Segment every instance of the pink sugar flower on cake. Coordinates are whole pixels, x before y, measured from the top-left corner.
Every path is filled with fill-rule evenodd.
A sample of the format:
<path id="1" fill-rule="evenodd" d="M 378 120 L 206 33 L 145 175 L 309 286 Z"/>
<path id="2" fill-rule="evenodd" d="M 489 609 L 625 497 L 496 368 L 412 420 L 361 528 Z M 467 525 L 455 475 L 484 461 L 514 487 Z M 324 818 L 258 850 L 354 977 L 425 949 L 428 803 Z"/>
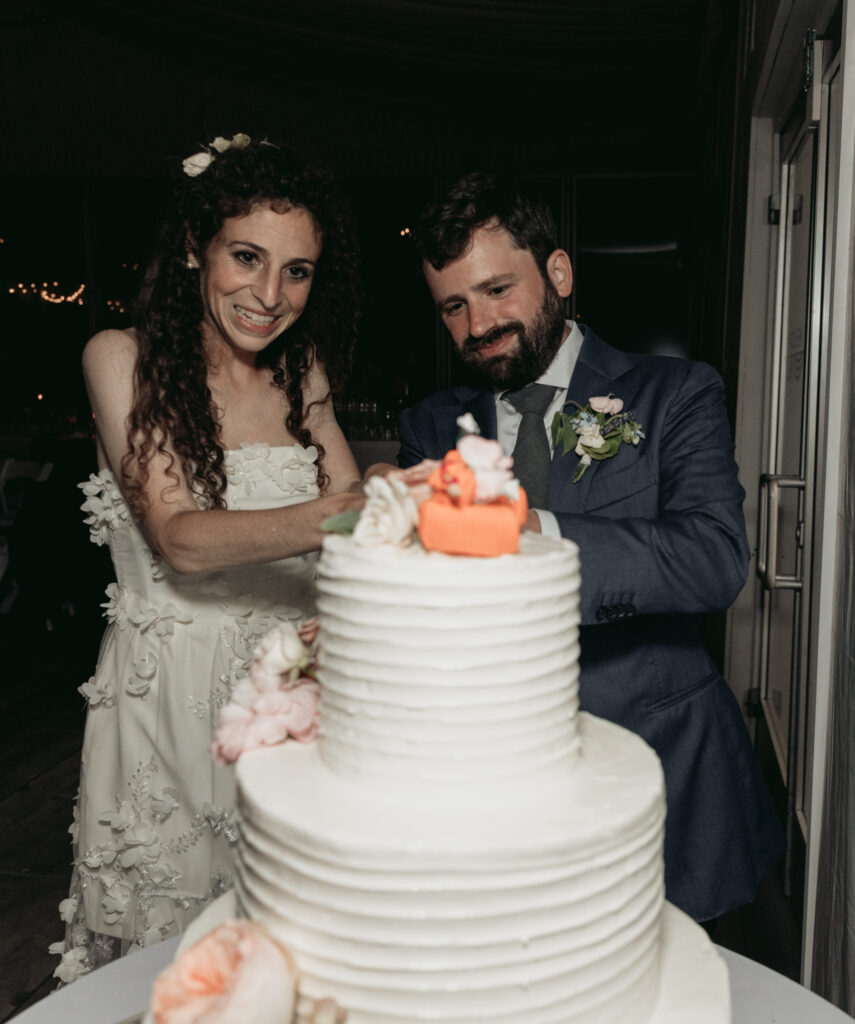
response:
<path id="1" fill-rule="evenodd" d="M 211 749 L 214 760 L 219 764 L 233 763 L 246 751 L 283 742 L 289 737 L 304 743 L 312 742 L 318 734 L 320 686 L 314 679 L 314 654 L 302 639 L 317 636 L 317 621 L 311 620 L 298 630 L 289 623 L 280 623 L 256 648 L 248 676 L 236 684 L 230 702 L 221 710 Z"/>
<path id="2" fill-rule="evenodd" d="M 283 1024 L 293 1019 L 296 994 L 296 969 L 290 954 L 270 938 L 267 932 L 255 922 L 228 920 L 184 951 L 156 978 L 151 1001 L 151 1015 L 156 1024 L 232 1024 L 239 1021 L 252 1021 L 256 1024 Z"/>
<path id="3" fill-rule="evenodd" d="M 474 501 L 479 504 L 492 502 L 504 497 L 512 501 L 516 499 L 519 486 L 512 473 L 513 459 L 504 454 L 498 441 L 488 439 L 475 434 L 464 434 L 457 443 L 457 451 L 475 475 L 475 490 Z"/>

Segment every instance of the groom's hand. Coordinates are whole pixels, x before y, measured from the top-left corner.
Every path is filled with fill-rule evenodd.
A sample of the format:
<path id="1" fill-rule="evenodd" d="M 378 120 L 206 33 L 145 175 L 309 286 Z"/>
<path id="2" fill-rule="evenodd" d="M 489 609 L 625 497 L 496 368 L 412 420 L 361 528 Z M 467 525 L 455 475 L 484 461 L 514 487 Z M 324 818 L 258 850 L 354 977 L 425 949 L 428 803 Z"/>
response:
<path id="1" fill-rule="evenodd" d="M 540 533 L 542 532 L 540 519 L 537 513 L 534 509 L 529 509 L 526 520 L 523 527 L 524 530 L 532 532 Z"/>

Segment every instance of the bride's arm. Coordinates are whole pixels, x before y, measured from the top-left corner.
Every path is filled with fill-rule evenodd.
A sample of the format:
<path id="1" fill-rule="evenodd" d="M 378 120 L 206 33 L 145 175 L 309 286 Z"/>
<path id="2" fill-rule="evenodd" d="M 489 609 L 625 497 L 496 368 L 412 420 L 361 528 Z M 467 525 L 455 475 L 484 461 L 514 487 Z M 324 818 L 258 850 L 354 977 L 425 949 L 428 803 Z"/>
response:
<path id="1" fill-rule="evenodd" d="M 157 453 L 148 464 L 148 477 L 143 491 L 148 505 L 140 524 L 153 548 L 178 572 L 187 573 L 247 564 L 259 564 L 319 549 L 324 536 L 319 523 L 324 519 L 362 503 L 362 497 L 342 489 L 359 476 L 343 437 L 335 422 L 330 403 L 329 414 L 322 416 L 317 437 L 328 450 L 327 470 L 336 493 L 282 508 L 263 510 L 199 510 L 182 475 L 177 457 L 169 474 L 169 458 Z M 127 450 L 127 420 L 132 406 L 136 343 L 128 332 L 113 330 L 98 333 L 87 345 L 83 355 L 84 375 L 95 420 L 102 463 L 106 462 L 121 488 L 125 482 L 122 471 L 122 459 Z"/>
<path id="2" fill-rule="evenodd" d="M 324 447 L 323 467 L 329 478 L 328 490 L 332 493 L 345 491 L 362 492 L 362 482 L 353 454 L 336 419 L 328 381 L 323 367 L 316 360 L 311 366 L 307 375 L 304 400 L 305 422 L 314 440 Z"/>

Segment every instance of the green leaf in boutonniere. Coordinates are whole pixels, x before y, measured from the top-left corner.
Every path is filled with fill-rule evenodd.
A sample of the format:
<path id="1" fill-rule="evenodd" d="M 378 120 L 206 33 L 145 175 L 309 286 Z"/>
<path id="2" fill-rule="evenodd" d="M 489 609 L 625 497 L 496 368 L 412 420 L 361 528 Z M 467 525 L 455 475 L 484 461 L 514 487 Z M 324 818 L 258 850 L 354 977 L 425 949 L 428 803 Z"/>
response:
<path id="1" fill-rule="evenodd" d="M 632 418 L 632 414 L 623 412 L 623 401 L 610 395 L 591 397 L 584 407 L 572 401 L 578 412 L 571 414 L 557 412 L 551 424 L 552 441 L 554 450 L 561 443 L 563 456 L 572 449 L 581 458 L 573 476 L 573 483 L 578 482 L 592 461 L 600 461 L 613 457 L 624 442 L 637 446 L 645 436 L 640 424 Z"/>
<path id="2" fill-rule="evenodd" d="M 551 430 L 553 449 L 557 448 L 560 442 L 562 449 L 562 455 L 566 455 L 571 450 L 575 448 L 578 442 L 578 436 L 572 425 L 571 417 L 567 415 L 562 411 L 558 411 L 553 418 Z"/>

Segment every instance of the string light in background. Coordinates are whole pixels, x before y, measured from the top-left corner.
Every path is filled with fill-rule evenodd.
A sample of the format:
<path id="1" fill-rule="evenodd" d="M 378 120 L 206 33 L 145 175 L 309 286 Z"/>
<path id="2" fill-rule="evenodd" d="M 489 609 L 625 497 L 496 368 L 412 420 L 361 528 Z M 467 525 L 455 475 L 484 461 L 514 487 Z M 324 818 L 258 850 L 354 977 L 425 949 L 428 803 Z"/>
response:
<path id="1" fill-rule="evenodd" d="M 67 303 L 83 306 L 85 304 L 84 295 L 86 285 L 82 284 L 70 294 L 62 294 L 56 291 L 59 283 L 55 281 L 50 285 L 44 281 L 40 286 L 34 282 L 27 284 L 20 282 L 8 288 L 8 295 L 30 296 L 35 296 L 48 303 L 55 305 Z M 106 305 L 109 312 L 113 313 L 126 314 L 126 308 L 122 299 L 107 299 Z"/>
<path id="2" fill-rule="evenodd" d="M 411 231 L 409 227 L 406 227 L 400 230 L 400 237 L 411 237 Z"/>
<path id="3" fill-rule="evenodd" d="M 68 303 L 76 303 L 83 306 L 82 296 L 86 286 L 82 284 L 72 292 L 66 295 L 61 294 L 54 290 L 58 288 L 58 282 L 54 281 L 51 286 L 46 282 L 42 282 L 41 287 L 32 281 L 28 286 L 22 282 L 8 289 L 10 295 L 18 294 L 24 296 L 30 294 L 36 295 L 43 300 L 53 304 Z"/>
<path id="4" fill-rule="evenodd" d="M 39 293 L 40 298 L 52 304 L 71 303 L 75 302 L 82 307 L 83 303 L 82 295 L 85 289 L 85 284 L 81 284 L 76 290 L 68 295 L 63 295 L 59 294 L 54 291 L 49 291 L 45 283 Z M 53 288 L 58 287 L 57 282 L 53 282 Z"/>

